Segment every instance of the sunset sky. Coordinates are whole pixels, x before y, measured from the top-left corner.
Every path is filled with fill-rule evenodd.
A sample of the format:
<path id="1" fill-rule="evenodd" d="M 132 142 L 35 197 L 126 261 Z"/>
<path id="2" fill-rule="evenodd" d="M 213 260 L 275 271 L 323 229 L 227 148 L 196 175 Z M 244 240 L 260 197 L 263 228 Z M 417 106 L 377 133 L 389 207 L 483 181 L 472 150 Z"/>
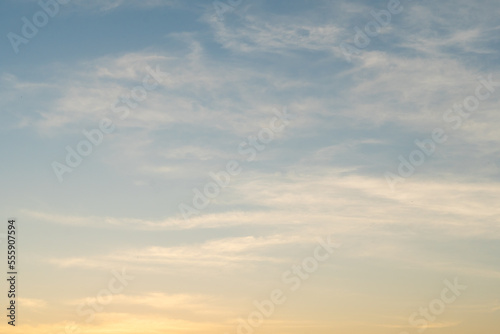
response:
<path id="1" fill-rule="evenodd" d="M 395 1 L 225 0 L 218 1 L 132 0 L 5 0 L 0 2 L 0 110 L 1 190 L 0 258 L 6 275 L 7 219 L 14 217 L 18 224 L 18 288 L 16 329 L 6 324 L 7 280 L 0 284 L 3 312 L 0 333 L 53 334 L 71 333 L 108 334 L 333 334 L 450 334 L 495 333 L 500 327 L 500 112 L 500 2 L 496 0 Z M 268 305 L 267 312 L 255 305 Z"/>

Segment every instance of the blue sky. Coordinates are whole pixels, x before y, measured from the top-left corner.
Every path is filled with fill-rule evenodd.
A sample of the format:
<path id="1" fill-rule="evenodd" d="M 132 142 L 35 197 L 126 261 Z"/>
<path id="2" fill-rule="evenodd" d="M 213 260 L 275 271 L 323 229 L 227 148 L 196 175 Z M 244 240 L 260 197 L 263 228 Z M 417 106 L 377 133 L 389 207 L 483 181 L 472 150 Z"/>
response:
<path id="1" fill-rule="evenodd" d="M 500 7 L 497 1 L 357 1 L 235 1 L 218 3 L 219 13 L 213 1 L 134 0 L 74 0 L 58 5 L 58 11 L 16 54 L 7 34 L 22 35 L 23 16 L 31 22 L 41 8 L 36 0 L 4 0 L 0 5 L 0 29 L 4 34 L 0 47 L 0 149 L 3 153 L 1 209 L 4 217 L 16 217 L 20 223 L 21 270 L 24 277 L 21 324 L 31 333 L 56 332 L 70 321 L 89 333 L 174 333 L 237 333 L 237 320 L 252 311 L 252 302 L 283 283 L 279 275 L 312 252 L 319 239 L 333 234 L 342 247 L 259 329 L 264 333 L 344 332 L 359 333 L 417 332 L 407 318 L 438 295 L 445 279 L 466 282 L 468 290 L 428 327 L 439 333 L 466 333 L 498 329 L 498 288 L 500 152 L 498 146 L 500 84 L 498 35 Z M 88 324 L 74 309 L 106 286 L 112 271 L 124 267 L 137 278 Z M 71 172 L 63 174 L 60 183 L 53 163 L 66 164 L 67 146 L 75 150 L 86 138 L 82 131 L 97 130 L 102 119 L 112 120 L 114 127 Z M 209 174 L 224 171 L 232 160 L 242 169 L 204 208 L 196 208 L 192 198 L 212 180 Z M 250 161 L 240 150 L 251 147 L 245 143 L 275 123 L 285 128 L 272 132 L 272 139 L 253 148 L 256 157 Z M 370 36 L 365 27 L 375 20 L 372 13 L 389 13 L 392 5 L 398 8 L 387 23 Z M 148 95 L 128 108 L 121 98 L 142 91 Z M 370 39 L 366 46 L 356 46 L 357 27 Z M 191 206 L 197 213 L 185 220 L 180 204 Z M 345 55 L 341 45 L 358 48 L 357 54 Z M 126 119 L 113 110 L 113 106 L 129 109 Z M 412 169 L 409 176 L 401 172 L 401 163 Z M 427 154 L 414 143 L 426 141 Z M 289 113 L 286 124 L 276 116 Z M 144 80 L 156 87 L 145 89 Z M 453 106 L 471 103 L 460 110 Z M 159 83 L 150 73 L 156 71 Z"/>

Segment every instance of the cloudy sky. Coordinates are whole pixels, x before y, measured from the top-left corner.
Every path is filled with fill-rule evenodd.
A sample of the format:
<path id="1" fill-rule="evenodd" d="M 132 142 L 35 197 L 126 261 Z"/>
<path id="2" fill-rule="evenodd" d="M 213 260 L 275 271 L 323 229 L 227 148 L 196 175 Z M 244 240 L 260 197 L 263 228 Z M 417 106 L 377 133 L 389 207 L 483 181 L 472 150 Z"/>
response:
<path id="1" fill-rule="evenodd" d="M 3 0 L 0 5 L 0 124 L 2 233 L 6 233 L 7 218 L 17 218 L 19 269 L 16 330 L 2 320 L 2 332 L 115 334 L 200 333 L 324 334 L 329 333 L 372 334 L 454 333 L 491 332 L 499 328 L 500 292 L 500 154 L 499 145 L 500 57 L 500 4 L 497 0 L 391 1 L 230 0 L 208 1 L 150 0 Z M 271 313 L 256 307 L 278 290 L 283 295 Z M 6 262 L 5 234 L 0 242 L 2 261 Z M 0 283 L 5 310 L 7 283 Z"/>

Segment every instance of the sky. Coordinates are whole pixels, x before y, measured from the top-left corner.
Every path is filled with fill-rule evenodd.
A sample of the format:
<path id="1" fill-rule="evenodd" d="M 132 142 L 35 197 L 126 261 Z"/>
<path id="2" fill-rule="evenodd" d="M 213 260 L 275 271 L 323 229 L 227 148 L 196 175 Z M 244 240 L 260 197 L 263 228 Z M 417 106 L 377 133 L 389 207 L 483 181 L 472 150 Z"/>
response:
<path id="1" fill-rule="evenodd" d="M 4 313 L 0 333 L 5 333 L 174 334 L 310 334 L 343 333 L 354 334 L 462 334 L 493 332 L 500 327 L 500 240 L 499 59 L 500 5 L 499 1 L 357 0 L 352 1 L 264 0 L 181 1 L 177 0 L 2 0 L 0 4 L 0 109 L 1 195 L 0 253 L 7 277 L 7 219 L 17 219 L 17 328 L 7 323 L 7 280 L 0 283 Z"/>

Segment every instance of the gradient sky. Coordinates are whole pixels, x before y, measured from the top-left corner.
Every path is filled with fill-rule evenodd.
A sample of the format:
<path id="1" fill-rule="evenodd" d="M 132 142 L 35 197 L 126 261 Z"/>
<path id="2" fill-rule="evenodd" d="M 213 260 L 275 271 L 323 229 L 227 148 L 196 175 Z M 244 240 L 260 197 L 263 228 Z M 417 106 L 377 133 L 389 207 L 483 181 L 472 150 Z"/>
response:
<path id="1" fill-rule="evenodd" d="M 499 84 L 468 116 L 449 109 L 474 95 L 483 77 L 500 83 L 500 3 L 496 0 L 401 1 L 400 11 L 347 61 L 340 45 L 354 46 L 356 31 L 374 19 L 370 13 L 388 9 L 388 1 L 243 0 L 218 3 L 219 14 L 212 1 L 141 0 L 74 0 L 59 6 L 58 13 L 15 53 L 7 34 L 22 34 L 23 16 L 30 21 L 41 8 L 36 0 L 2 0 L 0 6 L 0 112 L 1 188 L 0 209 L 3 221 L 15 216 L 19 225 L 19 307 L 17 332 L 36 334 L 62 333 L 69 324 L 88 334 L 237 333 L 238 318 L 245 318 L 255 310 L 254 302 L 268 298 L 273 289 L 286 290 L 287 300 L 254 332 L 265 334 L 381 334 L 418 333 L 420 328 L 409 323 L 410 316 L 439 297 L 446 283 L 456 278 L 468 288 L 435 319 L 429 322 L 425 332 L 448 334 L 493 333 L 500 327 L 500 215 Z M 116 130 L 103 136 L 102 143 L 59 183 L 52 162 L 65 163 L 67 146 L 74 148 L 105 116 L 113 120 Z M 229 161 L 236 160 L 242 169 L 207 207 L 185 220 L 178 205 L 192 205 L 193 189 L 202 189 L 210 180 L 209 172 L 223 171 Z M 282 279 L 283 273 L 313 254 L 319 240 L 330 237 L 341 246 L 294 293 Z M 406 159 L 418 148 L 414 141 L 429 139 L 437 127 L 447 136 L 414 172 L 390 188 L 385 175 L 398 175 L 399 157 Z M 77 311 L 80 304 L 93 300 L 122 267 L 135 278 L 89 321 Z M 148 76 L 148 67 L 159 70 L 162 82 L 122 120 L 111 110 L 121 96 L 126 96 Z M 250 161 L 241 152 L 241 143 L 258 134 L 283 109 L 289 113 L 288 125 Z M 0 325 L 2 333 L 15 332 L 4 320 Z M 6 243 L 2 238 L 0 255 L 5 259 Z"/>

